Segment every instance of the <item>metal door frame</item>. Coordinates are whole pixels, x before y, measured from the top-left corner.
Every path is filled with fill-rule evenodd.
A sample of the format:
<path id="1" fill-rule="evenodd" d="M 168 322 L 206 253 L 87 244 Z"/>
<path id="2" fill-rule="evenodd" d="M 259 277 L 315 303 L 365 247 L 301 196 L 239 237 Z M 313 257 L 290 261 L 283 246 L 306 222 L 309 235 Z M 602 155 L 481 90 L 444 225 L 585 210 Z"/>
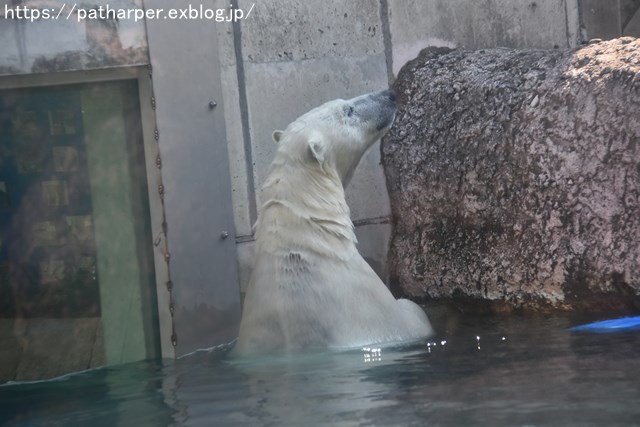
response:
<path id="1" fill-rule="evenodd" d="M 162 231 L 163 206 L 161 198 L 157 191 L 157 184 L 160 180 L 160 171 L 156 166 L 157 144 L 154 139 L 155 119 L 151 103 L 152 93 L 148 66 L 133 66 L 105 69 L 83 70 L 53 73 L 9 75 L 0 76 L 0 90 L 11 89 L 31 88 L 106 82 L 112 82 L 124 80 L 135 80 L 138 85 L 138 99 L 140 107 L 145 168 L 147 182 L 151 232 L 153 237 L 159 235 Z M 163 254 L 153 249 L 153 258 L 155 273 L 155 283 L 156 301 L 151 302 L 154 309 L 157 304 L 157 323 L 160 337 L 169 337 L 171 333 L 171 316 L 166 288 L 167 276 L 167 270 Z M 169 340 L 160 338 L 160 354 L 149 355 L 153 357 L 174 358 L 175 354 Z"/>

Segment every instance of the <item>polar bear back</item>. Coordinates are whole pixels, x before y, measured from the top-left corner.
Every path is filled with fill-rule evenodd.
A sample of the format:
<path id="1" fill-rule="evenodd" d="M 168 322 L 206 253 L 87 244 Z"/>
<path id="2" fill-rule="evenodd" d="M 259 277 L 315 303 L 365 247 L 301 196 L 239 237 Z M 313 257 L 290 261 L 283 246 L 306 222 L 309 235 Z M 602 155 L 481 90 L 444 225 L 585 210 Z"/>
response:
<path id="1" fill-rule="evenodd" d="M 354 348 L 369 344 L 408 341 L 425 337 L 431 333 L 431 326 L 423 310 L 409 300 L 395 300 L 384 284 L 361 256 L 345 261 L 318 259 L 309 260 L 297 251 L 282 257 L 264 257 L 257 263 L 253 281 L 245 301 L 247 307 L 259 305 L 273 307 L 273 310 L 256 310 L 243 315 L 243 326 L 255 338 L 250 341 L 239 341 L 237 351 L 250 354 L 278 352 L 291 353 L 317 350 Z"/>

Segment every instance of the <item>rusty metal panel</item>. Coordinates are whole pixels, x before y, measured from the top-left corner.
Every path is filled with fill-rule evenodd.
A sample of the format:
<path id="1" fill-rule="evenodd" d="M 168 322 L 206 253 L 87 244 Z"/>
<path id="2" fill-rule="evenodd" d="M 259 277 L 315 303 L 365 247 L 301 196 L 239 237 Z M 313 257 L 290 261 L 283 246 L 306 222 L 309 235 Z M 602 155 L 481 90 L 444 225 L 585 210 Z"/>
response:
<path id="1" fill-rule="evenodd" d="M 147 33 L 152 70 L 153 104 L 155 113 L 162 179 L 157 188 L 163 193 L 167 235 L 166 239 L 168 251 L 165 259 L 169 267 L 173 330 L 161 330 L 163 354 L 167 355 L 169 346 L 174 346 L 177 356 L 230 341 L 236 337 L 240 314 L 240 301 L 228 158 L 221 90 L 220 71 L 215 23 L 204 19 L 183 20 L 179 19 L 147 19 Z M 144 7 L 167 10 L 177 7 L 174 1 L 163 0 L 149 0 Z"/>

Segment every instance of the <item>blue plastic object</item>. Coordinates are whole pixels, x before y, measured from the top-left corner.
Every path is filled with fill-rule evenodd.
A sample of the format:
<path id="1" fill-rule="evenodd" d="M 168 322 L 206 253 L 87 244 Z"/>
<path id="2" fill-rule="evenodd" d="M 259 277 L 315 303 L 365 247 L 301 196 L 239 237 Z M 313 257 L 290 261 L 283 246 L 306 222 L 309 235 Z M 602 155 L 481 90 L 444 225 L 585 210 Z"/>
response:
<path id="1" fill-rule="evenodd" d="M 627 317 L 615 319 L 600 321 L 570 328 L 571 331 L 581 331 L 605 333 L 608 332 L 619 332 L 640 329 L 640 316 L 635 316 L 631 317 Z"/>

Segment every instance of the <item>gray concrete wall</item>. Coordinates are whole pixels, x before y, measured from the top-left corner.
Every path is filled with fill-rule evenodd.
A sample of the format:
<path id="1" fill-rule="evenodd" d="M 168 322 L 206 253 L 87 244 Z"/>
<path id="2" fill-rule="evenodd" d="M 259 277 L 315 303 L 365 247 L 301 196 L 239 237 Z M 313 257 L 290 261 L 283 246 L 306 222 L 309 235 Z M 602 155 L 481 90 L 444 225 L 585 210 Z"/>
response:
<path id="1" fill-rule="evenodd" d="M 579 4 L 582 38 L 586 40 L 597 38 L 605 40 L 621 36 L 619 35 L 640 37 L 640 0 L 612 0 L 608 1 L 596 0 L 578 0 Z"/>
<path id="2" fill-rule="evenodd" d="M 428 46 L 462 47 L 472 49 L 499 47 L 524 48 L 551 48 L 572 47 L 578 43 L 578 7 L 577 0 L 549 0 L 527 1 L 493 0 L 480 2 L 465 0 L 433 0 L 421 1 L 389 0 L 394 75 L 409 60 L 415 58 L 421 49 Z"/>

